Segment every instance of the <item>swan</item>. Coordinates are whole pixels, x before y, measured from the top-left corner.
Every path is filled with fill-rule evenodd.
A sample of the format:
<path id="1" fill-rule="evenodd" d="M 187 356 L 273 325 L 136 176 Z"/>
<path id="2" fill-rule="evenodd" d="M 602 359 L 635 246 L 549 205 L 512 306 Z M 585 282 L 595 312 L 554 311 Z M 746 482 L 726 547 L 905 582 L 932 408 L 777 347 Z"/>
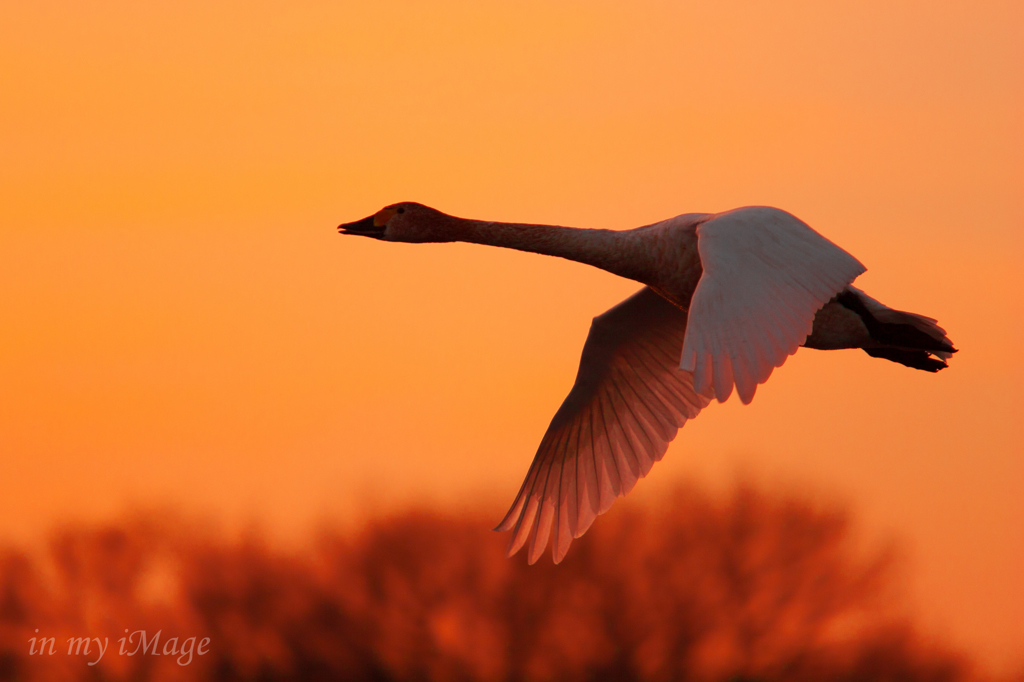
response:
<path id="1" fill-rule="evenodd" d="M 555 256 L 585 263 L 646 285 L 641 290 L 594 319 L 583 349 L 575 384 L 552 419 L 511 508 L 495 530 L 512 532 L 507 555 L 512 556 L 529 542 L 528 562 L 533 565 L 551 541 L 553 562 L 560 563 L 571 544 L 660 460 L 680 427 L 714 399 L 724 403 L 734 389 L 743 403 L 749 405 L 758 387 L 801 346 L 823 350 L 862 348 L 869 355 L 933 373 L 942 369 L 956 349 L 933 318 L 889 308 L 850 284 L 867 269 L 855 258 L 788 212 L 770 207 L 745 207 L 719 213 L 689 213 L 631 230 L 620 231 L 481 221 L 454 217 L 416 202 L 390 204 L 370 217 L 338 226 L 339 233 L 395 242 L 469 242 Z"/>

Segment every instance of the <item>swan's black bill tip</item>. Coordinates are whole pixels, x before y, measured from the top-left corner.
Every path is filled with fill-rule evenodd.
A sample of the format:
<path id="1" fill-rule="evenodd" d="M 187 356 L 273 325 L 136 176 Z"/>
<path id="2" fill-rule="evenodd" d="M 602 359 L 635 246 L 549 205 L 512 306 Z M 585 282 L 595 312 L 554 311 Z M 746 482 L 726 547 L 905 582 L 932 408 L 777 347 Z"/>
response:
<path id="1" fill-rule="evenodd" d="M 337 229 L 340 234 L 363 236 L 379 239 L 383 238 L 385 231 L 385 226 L 379 226 L 375 224 L 374 216 L 370 216 L 359 221 L 339 225 Z"/>

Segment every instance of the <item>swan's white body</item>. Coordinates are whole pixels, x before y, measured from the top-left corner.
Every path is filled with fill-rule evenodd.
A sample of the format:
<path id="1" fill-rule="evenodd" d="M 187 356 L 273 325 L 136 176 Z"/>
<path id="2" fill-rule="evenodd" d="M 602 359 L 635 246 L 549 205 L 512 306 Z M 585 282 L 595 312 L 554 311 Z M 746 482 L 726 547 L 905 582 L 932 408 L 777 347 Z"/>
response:
<path id="1" fill-rule="evenodd" d="M 365 220 L 341 226 L 342 232 L 395 241 L 467 241 L 555 255 L 585 262 L 648 285 L 639 292 L 595 319 L 583 351 L 576 382 L 549 426 L 515 502 L 497 530 L 511 530 L 510 555 L 529 542 L 528 562 L 535 562 L 551 539 L 554 562 L 562 560 L 573 538 L 578 537 L 661 458 L 680 427 L 714 399 L 724 402 L 735 388 L 743 403 L 751 402 L 757 386 L 802 345 L 819 349 L 862 348 L 871 354 L 930 371 L 941 369 L 954 349 L 933 319 L 890 309 L 848 285 L 866 269 L 857 260 L 793 216 L 775 208 L 749 207 L 717 214 L 687 214 L 635 230 L 611 231 L 461 220 L 413 203 L 391 206 Z"/>

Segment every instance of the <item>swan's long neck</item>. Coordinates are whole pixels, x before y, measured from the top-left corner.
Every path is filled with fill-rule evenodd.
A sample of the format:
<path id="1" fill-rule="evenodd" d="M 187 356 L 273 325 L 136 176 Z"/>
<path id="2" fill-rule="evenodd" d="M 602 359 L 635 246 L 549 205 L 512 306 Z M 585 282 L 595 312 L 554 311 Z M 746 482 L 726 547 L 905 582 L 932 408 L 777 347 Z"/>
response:
<path id="1" fill-rule="evenodd" d="M 648 281 L 653 265 L 653 258 L 635 231 L 615 231 L 599 229 L 584 229 L 542 225 L 491 222 L 458 219 L 450 235 L 457 241 L 489 245 L 560 257 L 594 266 L 624 277 L 643 282 Z"/>

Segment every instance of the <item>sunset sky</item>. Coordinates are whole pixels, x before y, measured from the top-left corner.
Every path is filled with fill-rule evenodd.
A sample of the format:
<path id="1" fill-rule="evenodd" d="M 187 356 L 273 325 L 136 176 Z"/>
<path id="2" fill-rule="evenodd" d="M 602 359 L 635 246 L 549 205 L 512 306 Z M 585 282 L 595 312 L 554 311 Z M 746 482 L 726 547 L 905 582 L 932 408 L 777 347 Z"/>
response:
<path id="1" fill-rule="evenodd" d="M 296 541 L 321 517 L 352 519 L 417 502 L 482 506 L 498 520 L 518 489 L 540 437 L 573 380 L 589 321 L 640 286 L 577 263 L 471 245 L 400 245 L 338 236 L 334 228 L 399 200 L 415 200 L 463 217 L 625 229 L 683 213 L 765 203 L 789 210 L 859 258 L 869 269 L 856 284 L 889 305 L 937 317 L 961 351 L 937 376 L 871 358 L 859 351 L 796 353 L 759 391 L 752 405 L 716 404 L 682 430 L 665 458 L 630 496 L 652 499 L 685 476 L 722 490 L 739 478 L 851 507 L 867 542 L 902 542 L 913 604 L 923 623 L 1000 672 L 1024 666 L 1024 297 L 1024 11 L 1022 3 L 884 2 L 507 2 L 80 3 L 43 1 L 0 4 L 0 540 L 29 544 L 61 521 L 107 519 L 135 505 L 176 507 L 238 525 L 256 520 L 284 542 Z"/>

